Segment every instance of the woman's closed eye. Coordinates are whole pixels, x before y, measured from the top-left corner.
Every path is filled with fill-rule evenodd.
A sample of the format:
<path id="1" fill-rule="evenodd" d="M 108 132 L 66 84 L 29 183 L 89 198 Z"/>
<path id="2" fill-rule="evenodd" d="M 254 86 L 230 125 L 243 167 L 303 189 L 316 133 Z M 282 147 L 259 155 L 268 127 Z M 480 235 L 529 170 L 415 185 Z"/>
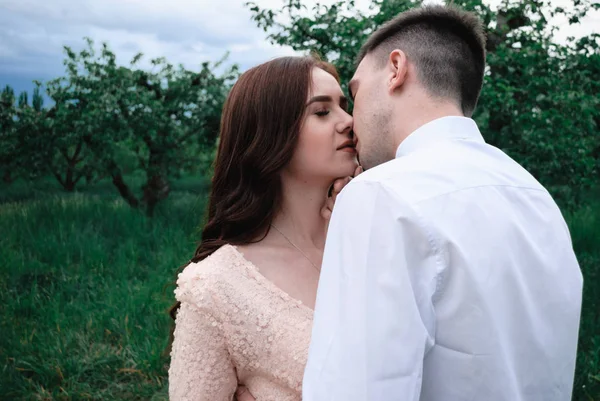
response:
<path id="1" fill-rule="evenodd" d="M 316 110 L 315 114 L 320 117 L 323 117 L 329 114 L 331 112 L 327 109 L 321 109 L 317 111 Z"/>

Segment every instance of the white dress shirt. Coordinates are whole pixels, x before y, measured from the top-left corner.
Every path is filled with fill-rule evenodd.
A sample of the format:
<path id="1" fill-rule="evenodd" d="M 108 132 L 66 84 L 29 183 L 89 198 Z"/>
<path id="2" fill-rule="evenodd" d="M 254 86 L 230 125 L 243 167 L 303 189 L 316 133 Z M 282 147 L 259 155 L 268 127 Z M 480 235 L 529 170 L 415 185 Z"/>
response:
<path id="1" fill-rule="evenodd" d="M 525 401 L 570 401 L 573 385 L 583 282 L 566 223 L 549 193 L 523 168 L 498 149 L 485 143 L 473 119 L 447 116 L 424 125 L 404 140 L 398 149 L 396 159 L 369 170 L 352 180 L 338 197 L 330 223 L 319 284 L 312 337 L 303 387 L 303 401 Z"/>

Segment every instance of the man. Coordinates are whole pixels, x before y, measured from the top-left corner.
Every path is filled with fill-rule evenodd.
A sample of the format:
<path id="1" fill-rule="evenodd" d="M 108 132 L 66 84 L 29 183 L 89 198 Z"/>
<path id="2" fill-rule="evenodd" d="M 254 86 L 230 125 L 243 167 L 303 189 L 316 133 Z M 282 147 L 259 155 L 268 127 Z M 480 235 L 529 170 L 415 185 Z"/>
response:
<path id="1" fill-rule="evenodd" d="M 360 160 L 366 171 L 349 183 L 338 196 L 331 218 L 318 291 L 312 341 L 304 380 L 303 401 L 343 400 L 502 401 L 554 401 L 571 399 L 575 365 L 583 280 L 564 219 L 549 193 L 524 169 L 498 149 L 486 144 L 471 116 L 479 96 L 485 69 L 485 41 L 481 23 L 474 15 L 455 8 L 433 6 L 405 11 L 373 34 L 360 51 L 358 68 L 349 86 L 354 100 L 354 122 Z"/>

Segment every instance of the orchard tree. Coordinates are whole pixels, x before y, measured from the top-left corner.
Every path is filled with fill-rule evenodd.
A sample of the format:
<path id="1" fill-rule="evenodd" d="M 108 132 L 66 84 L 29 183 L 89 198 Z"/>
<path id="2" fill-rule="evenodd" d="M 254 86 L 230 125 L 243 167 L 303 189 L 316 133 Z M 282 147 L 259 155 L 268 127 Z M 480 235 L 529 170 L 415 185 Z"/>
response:
<path id="1" fill-rule="evenodd" d="M 14 91 L 8 84 L 0 93 L 0 173 L 4 182 L 9 183 L 13 181 L 15 177 L 15 168 L 14 157 L 17 147 L 15 131 L 16 107 L 16 100 Z"/>
<path id="2" fill-rule="evenodd" d="M 85 174 L 108 176 L 124 199 L 134 208 L 143 208 L 150 216 L 159 202 L 167 197 L 170 191 L 170 180 L 184 173 L 196 172 L 202 168 L 208 168 L 202 155 L 212 152 L 218 132 L 221 108 L 232 81 L 237 77 L 237 66 L 229 67 L 220 75 L 214 71 L 222 67 L 221 63 L 203 63 L 199 71 L 190 71 L 181 66 L 175 67 L 162 58 L 151 60 L 151 69 L 139 68 L 142 53 L 135 56 L 128 67 L 118 65 L 115 55 L 105 42 L 97 53 L 93 41 L 86 39 L 87 47 L 77 53 L 66 46 L 66 76 L 52 81 L 47 92 L 55 102 L 53 133 L 65 140 L 78 155 Z M 140 191 L 126 182 L 125 175 L 137 170 L 142 170 L 147 179 Z"/>
<path id="3" fill-rule="evenodd" d="M 39 85 L 34 89 L 31 103 L 27 92 L 23 92 L 16 98 L 13 89 L 6 85 L 0 94 L 0 168 L 4 182 L 9 183 L 19 177 L 27 179 L 37 178 L 50 172 L 46 158 L 48 148 L 47 143 L 45 111 L 43 107 L 43 99 Z"/>

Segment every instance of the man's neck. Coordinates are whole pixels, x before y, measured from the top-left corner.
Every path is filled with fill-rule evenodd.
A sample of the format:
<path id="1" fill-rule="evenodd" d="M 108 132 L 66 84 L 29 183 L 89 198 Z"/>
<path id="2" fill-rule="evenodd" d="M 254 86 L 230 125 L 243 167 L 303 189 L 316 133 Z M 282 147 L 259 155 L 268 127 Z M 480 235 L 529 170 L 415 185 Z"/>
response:
<path id="1" fill-rule="evenodd" d="M 415 102 L 414 106 L 409 110 L 405 109 L 401 115 L 396 115 L 394 123 L 395 141 L 396 148 L 410 135 L 419 128 L 430 122 L 444 117 L 457 116 L 464 117 L 463 112 L 454 104 L 447 102 L 433 102 L 430 100 L 423 102 Z"/>

